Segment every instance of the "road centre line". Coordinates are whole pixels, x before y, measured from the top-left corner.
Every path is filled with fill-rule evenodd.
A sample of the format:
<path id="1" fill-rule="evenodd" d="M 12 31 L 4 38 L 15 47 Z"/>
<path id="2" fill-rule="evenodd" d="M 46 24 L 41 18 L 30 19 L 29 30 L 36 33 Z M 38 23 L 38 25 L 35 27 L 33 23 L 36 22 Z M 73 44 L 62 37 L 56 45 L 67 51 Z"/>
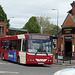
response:
<path id="1" fill-rule="evenodd" d="M 1 74 L 8 74 L 6 73 L 15 74 L 19 74 L 19 72 L 15 72 L 7 71 L 0 71 Z"/>
<path id="2" fill-rule="evenodd" d="M 4 63 L 0 62 L 0 64 L 12 64 L 10 63 Z"/>

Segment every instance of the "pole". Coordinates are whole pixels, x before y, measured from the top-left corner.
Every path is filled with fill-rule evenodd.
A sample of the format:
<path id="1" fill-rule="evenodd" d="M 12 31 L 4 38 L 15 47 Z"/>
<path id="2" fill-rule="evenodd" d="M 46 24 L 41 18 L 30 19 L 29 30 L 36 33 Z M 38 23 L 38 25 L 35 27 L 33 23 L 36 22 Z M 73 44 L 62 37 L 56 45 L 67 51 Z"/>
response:
<path id="1" fill-rule="evenodd" d="M 59 14 L 59 10 L 57 9 L 53 9 L 51 10 L 56 10 L 57 12 L 57 48 L 56 52 L 57 62 L 58 64 L 58 22 Z"/>

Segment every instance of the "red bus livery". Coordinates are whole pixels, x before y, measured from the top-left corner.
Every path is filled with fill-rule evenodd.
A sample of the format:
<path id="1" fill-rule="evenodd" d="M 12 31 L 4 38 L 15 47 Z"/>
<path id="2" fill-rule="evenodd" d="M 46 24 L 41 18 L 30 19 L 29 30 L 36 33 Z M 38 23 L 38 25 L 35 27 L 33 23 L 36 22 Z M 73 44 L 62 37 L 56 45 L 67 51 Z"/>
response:
<path id="1" fill-rule="evenodd" d="M 23 64 L 53 64 L 53 60 L 52 47 L 52 36 L 40 34 L 24 34 L 22 35 L 18 35 L 5 37 L 1 37 L 0 40 L 0 56 L 3 60 L 6 59 L 4 60 L 9 60 L 15 62 Z"/>

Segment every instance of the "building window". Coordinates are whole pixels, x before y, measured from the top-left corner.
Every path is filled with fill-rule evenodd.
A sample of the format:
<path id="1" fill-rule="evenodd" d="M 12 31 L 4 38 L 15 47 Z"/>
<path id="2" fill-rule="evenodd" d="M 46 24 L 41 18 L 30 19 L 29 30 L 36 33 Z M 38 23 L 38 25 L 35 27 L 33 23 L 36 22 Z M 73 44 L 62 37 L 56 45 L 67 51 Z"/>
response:
<path id="1" fill-rule="evenodd" d="M 56 49 L 56 39 L 53 39 L 53 49 Z"/>
<path id="2" fill-rule="evenodd" d="M 4 25 L 0 25 L 0 35 L 3 35 L 4 33 Z"/>

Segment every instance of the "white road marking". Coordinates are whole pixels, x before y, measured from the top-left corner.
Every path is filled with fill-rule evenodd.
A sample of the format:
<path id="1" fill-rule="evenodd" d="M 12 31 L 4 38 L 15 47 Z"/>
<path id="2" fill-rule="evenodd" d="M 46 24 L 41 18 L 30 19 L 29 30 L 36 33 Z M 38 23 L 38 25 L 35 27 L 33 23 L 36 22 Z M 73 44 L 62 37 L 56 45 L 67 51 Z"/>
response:
<path id="1" fill-rule="evenodd" d="M 7 73 L 15 74 L 19 74 L 19 72 L 15 72 L 7 71 L 0 71 L 0 73 L 6 74 Z"/>
<path id="2" fill-rule="evenodd" d="M 12 64 L 10 63 L 4 63 L 0 62 L 0 64 Z"/>

